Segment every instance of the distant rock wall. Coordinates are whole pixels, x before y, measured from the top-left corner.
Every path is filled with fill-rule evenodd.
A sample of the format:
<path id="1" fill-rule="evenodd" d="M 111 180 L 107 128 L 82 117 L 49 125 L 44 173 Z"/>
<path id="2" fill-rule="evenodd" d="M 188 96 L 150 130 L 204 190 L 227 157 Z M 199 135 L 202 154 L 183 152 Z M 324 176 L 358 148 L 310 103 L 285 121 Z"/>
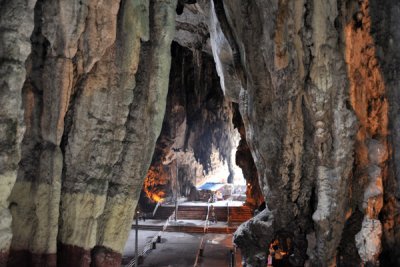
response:
<path id="1" fill-rule="evenodd" d="M 241 177 L 241 171 L 235 164 L 235 151 L 239 135 L 233 124 L 233 110 L 232 103 L 224 98 L 212 56 L 204 52 L 189 49 L 181 46 L 177 43 L 172 44 L 172 54 L 173 58 L 170 75 L 168 96 L 165 116 L 161 133 L 157 141 L 151 167 L 144 188 L 148 195 L 158 192 L 152 199 L 159 200 L 161 195 L 165 197 L 174 197 L 174 192 L 178 190 L 180 196 L 188 196 L 195 193 L 195 186 L 204 182 L 209 178 L 213 178 L 232 183 L 235 176 Z M 155 170 L 159 175 L 153 175 Z"/>

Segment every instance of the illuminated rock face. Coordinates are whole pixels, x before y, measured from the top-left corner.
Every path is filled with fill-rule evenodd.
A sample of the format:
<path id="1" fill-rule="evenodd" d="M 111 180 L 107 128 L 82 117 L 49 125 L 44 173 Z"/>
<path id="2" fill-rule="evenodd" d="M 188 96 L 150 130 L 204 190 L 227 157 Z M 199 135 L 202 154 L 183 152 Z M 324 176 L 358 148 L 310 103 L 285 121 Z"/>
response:
<path id="1" fill-rule="evenodd" d="M 268 208 L 240 228 L 234 238 L 249 266 L 264 266 L 269 243 L 274 239 L 290 239 L 292 248 L 290 261 L 295 266 L 356 266 L 362 264 L 400 266 L 400 152 L 400 93 L 399 88 L 400 58 L 400 2 L 396 0 L 323 0 L 269 0 L 261 1 L 217 0 L 179 1 L 184 13 L 176 18 L 176 1 L 116 0 L 26 1 L 0 1 L 0 102 L 0 265 L 21 266 L 93 266 L 118 266 L 132 216 L 163 120 L 169 81 L 171 43 L 173 38 L 199 57 L 202 51 L 213 56 L 222 90 L 228 101 L 238 102 L 248 148 L 238 149 L 251 153 L 262 193 Z M 250 165 L 237 162 L 249 170 L 255 171 Z"/>
<path id="2" fill-rule="evenodd" d="M 150 162 L 155 141 L 159 134 L 164 113 L 170 66 L 170 47 L 175 29 L 175 13 L 176 1 L 69 1 L 56 1 L 38 0 L 35 5 L 34 1 L 1 1 L 1 34 L 8 38 L 1 47 L 1 57 L 6 54 L 10 59 L 2 68 L 6 78 L 4 91 L 8 105 L 2 105 L 9 121 L 9 135 L 1 139 L 10 149 L 1 152 L 2 161 L 7 156 L 5 168 L 1 167 L 1 189 L 2 194 L 1 211 L 1 266 L 5 265 L 5 257 L 11 242 L 9 266 L 57 266 L 100 266 L 119 266 L 121 255 L 130 226 L 144 176 Z M 27 128 L 21 143 L 22 127 L 23 121 Z M 12 242 L 10 226 L 10 211 L 12 215 Z M 21 148 L 21 159 L 18 169 L 19 153 Z M 21 107 L 26 112 L 23 120 Z"/>
<path id="3" fill-rule="evenodd" d="M 17 177 L 17 168 L 20 157 L 21 150 L 20 145 L 24 132 L 21 89 L 26 76 L 25 61 L 30 54 L 31 48 L 29 37 L 33 29 L 33 9 L 36 1 L 24 1 L 12 1 L 6 4 L 2 1 L 0 4 L 0 23 L 1 27 L 0 32 L 0 110 L 0 266 L 5 266 L 7 261 L 9 248 L 11 243 L 12 235 L 11 226 L 12 218 L 10 212 L 8 199 Z"/>

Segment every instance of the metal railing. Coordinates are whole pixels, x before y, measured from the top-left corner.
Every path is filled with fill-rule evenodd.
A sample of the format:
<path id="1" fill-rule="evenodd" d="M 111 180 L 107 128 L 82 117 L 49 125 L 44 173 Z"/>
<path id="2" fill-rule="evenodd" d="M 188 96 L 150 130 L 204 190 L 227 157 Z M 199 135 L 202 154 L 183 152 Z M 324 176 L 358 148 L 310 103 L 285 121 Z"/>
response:
<path id="1" fill-rule="evenodd" d="M 203 234 L 204 232 L 205 236 L 203 236 L 200 242 L 199 248 L 196 257 L 193 267 L 198 267 L 199 265 L 200 259 L 203 255 L 204 250 L 205 246 L 205 238 L 208 231 L 209 223 L 210 204 L 211 203 L 208 203 L 207 208 L 206 218 L 204 223 Z"/>
<path id="2" fill-rule="evenodd" d="M 166 230 L 168 226 L 170 221 L 175 220 L 173 219 L 175 216 L 175 210 L 168 218 L 165 223 L 161 231 L 160 231 L 151 239 L 147 242 L 143 248 L 143 250 L 139 253 L 139 257 L 142 258 L 146 256 L 155 248 L 154 244 L 161 240 L 161 236 Z M 123 267 L 132 267 L 136 266 L 136 258 L 133 258 L 127 265 L 123 265 Z"/>

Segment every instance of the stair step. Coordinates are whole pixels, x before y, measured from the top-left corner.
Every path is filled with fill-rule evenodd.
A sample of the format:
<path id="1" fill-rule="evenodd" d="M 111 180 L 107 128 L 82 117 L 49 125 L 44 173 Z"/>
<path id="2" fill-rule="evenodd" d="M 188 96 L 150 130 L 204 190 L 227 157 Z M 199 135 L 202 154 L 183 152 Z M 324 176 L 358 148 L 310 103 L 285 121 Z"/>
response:
<path id="1" fill-rule="evenodd" d="M 177 216 L 179 219 L 190 220 L 205 220 L 207 213 L 207 206 L 178 206 L 178 212 Z M 244 222 L 252 218 L 253 214 L 253 210 L 249 207 L 245 206 L 239 207 L 229 207 L 229 221 L 234 222 Z M 176 207 L 167 207 L 159 207 L 155 216 L 154 215 L 154 219 L 159 219 L 163 220 L 168 218 L 174 211 Z M 222 221 L 228 221 L 228 212 L 227 207 L 214 207 L 215 213 L 217 220 Z"/>
<path id="2" fill-rule="evenodd" d="M 204 231 L 204 227 L 202 226 L 177 226 L 171 225 L 173 226 L 168 226 L 165 231 L 168 232 L 176 232 L 195 233 L 203 233 Z M 207 233 L 225 233 L 230 234 L 235 232 L 237 228 L 237 226 L 222 227 L 212 227 L 212 226 L 207 229 Z M 155 225 L 139 225 L 138 228 L 140 230 L 156 231 L 160 231 L 163 230 L 163 226 Z M 135 225 L 132 225 L 132 229 L 136 229 Z"/>

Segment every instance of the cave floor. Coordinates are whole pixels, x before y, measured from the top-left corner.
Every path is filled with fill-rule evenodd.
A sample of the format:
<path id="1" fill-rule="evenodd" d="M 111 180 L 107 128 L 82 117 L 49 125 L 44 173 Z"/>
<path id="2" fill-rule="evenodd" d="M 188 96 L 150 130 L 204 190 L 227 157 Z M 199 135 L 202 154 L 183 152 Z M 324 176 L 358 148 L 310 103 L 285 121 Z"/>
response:
<path id="1" fill-rule="evenodd" d="M 203 220 L 183 220 L 179 219 L 176 221 L 172 220 L 168 222 L 167 232 L 175 232 L 198 233 L 202 233 L 204 229 L 205 221 Z M 239 222 L 233 222 L 228 224 L 226 221 L 220 221 L 213 223 L 209 222 L 208 229 L 208 233 L 233 233 L 241 223 Z M 139 219 L 138 226 L 139 230 L 161 231 L 167 220 L 151 219 L 147 219 L 144 221 Z M 136 228 L 134 222 L 132 225 L 132 229 Z"/>
<path id="2" fill-rule="evenodd" d="M 232 234 L 219 234 L 209 233 L 205 234 L 197 233 L 163 232 L 161 242 L 156 244 L 156 249 L 151 250 L 149 254 L 144 257 L 144 262 L 138 266 L 145 267 L 185 267 L 194 266 L 202 240 L 204 236 L 204 245 L 203 256 L 198 258 L 198 266 L 211 267 L 220 267 L 229 266 L 229 255 L 230 251 L 233 247 L 232 240 Z M 123 266 L 129 262 L 134 257 L 135 235 L 135 231 L 132 230 L 127 241 L 123 258 Z M 147 242 L 148 242 L 160 232 L 156 231 L 139 230 L 139 251 L 142 251 Z M 241 266 L 240 259 L 240 253 L 238 250 L 235 256 L 236 262 L 236 266 Z"/>

